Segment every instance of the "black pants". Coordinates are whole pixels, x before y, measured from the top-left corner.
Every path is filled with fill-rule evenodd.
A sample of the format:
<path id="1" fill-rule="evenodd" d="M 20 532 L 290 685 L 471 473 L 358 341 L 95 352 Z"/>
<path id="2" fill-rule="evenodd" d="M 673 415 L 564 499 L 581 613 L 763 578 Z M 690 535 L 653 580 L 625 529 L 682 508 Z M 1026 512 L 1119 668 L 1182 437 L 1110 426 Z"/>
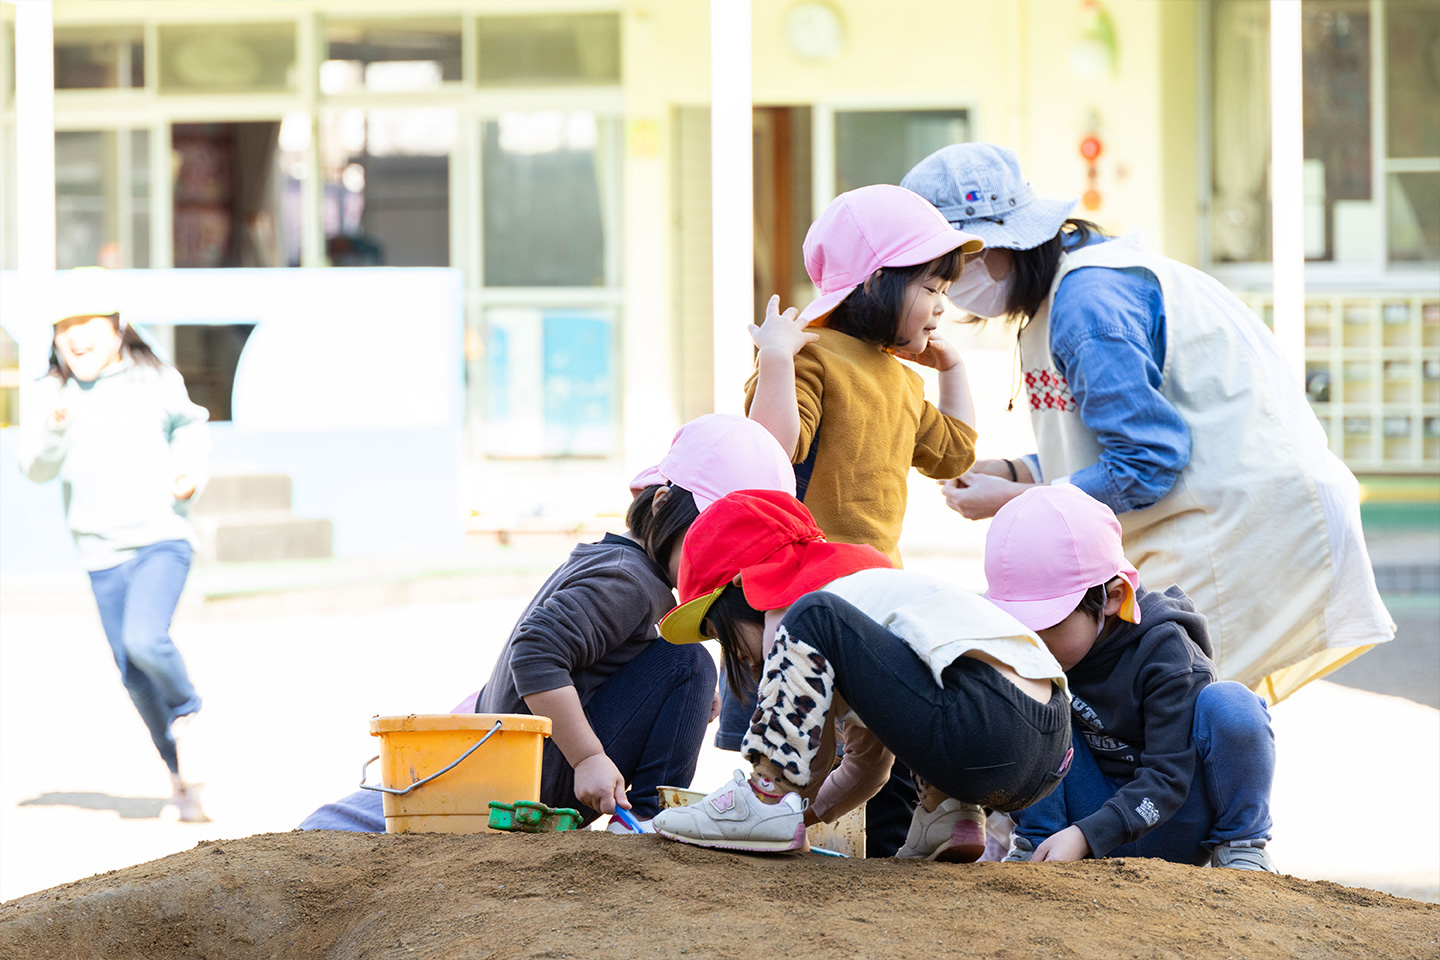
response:
<path id="1" fill-rule="evenodd" d="M 1058 687 L 1045 705 L 1033 700 L 985 662 L 961 656 L 943 673 L 943 686 L 905 642 L 840 597 L 822 592 L 807 595 L 793 605 L 782 621 L 785 633 L 763 665 L 757 716 L 743 742 L 747 759 L 765 757 L 784 769 L 798 758 L 808 770 L 819 747 L 813 732 L 831 716 L 831 684 L 868 729 L 911 771 L 953 798 L 1005 811 L 1020 809 L 1048 795 L 1061 779 L 1060 769 L 1070 745 L 1070 708 Z"/>

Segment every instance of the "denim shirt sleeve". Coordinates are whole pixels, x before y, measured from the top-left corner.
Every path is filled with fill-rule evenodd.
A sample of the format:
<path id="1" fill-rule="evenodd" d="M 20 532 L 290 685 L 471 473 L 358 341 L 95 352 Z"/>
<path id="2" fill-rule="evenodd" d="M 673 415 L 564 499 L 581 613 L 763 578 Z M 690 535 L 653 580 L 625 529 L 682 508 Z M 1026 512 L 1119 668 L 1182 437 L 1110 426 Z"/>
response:
<path id="1" fill-rule="evenodd" d="M 1120 513 L 1150 506 L 1166 495 L 1190 457 L 1189 430 L 1177 411 L 1160 392 L 1166 344 L 1164 305 L 1159 282 L 1148 272 L 1086 266 L 1067 275 L 1056 294 L 1050 316 L 1051 351 L 1057 370 L 1067 379 L 1085 425 L 1096 435 L 1101 448 L 1100 462 L 1070 474 L 1069 481 Z"/>

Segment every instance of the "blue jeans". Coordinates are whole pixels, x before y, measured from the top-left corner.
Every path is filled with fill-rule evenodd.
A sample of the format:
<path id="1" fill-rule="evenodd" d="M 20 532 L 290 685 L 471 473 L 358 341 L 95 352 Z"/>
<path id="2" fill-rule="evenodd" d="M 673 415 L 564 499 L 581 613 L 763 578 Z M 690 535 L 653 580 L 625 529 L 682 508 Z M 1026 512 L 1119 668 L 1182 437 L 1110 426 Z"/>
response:
<path id="1" fill-rule="evenodd" d="M 1215 846 L 1232 841 L 1268 841 L 1272 825 L 1269 804 L 1275 761 L 1273 734 L 1264 700 L 1237 682 L 1215 682 L 1204 688 L 1197 697 L 1191 735 L 1199 757 L 1185 802 L 1171 817 L 1134 842 L 1122 845 L 1105 854 L 1114 857 L 1151 857 L 1180 863 L 1203 864 Z M 1077 729 L 1073 737 L 1074 755 L 1069 772 L 1050 797 L 1013 814 L 1017 833 L 1036 846 L 1050 836 L 1098 811 L 1125 784 L 1102 773 Z"/>
<path id="2" fill-rule="evenodd" d="M 186 541 L 164 541 L 142 548 L 135 557 L 114 568 L 89 573 L 101 620 L 123 683 L 150 734 L 153 743 L 172 774 L 178 772 L 178 754 L 169 728 L 175 719 L 198 711 L 202 704 L 191 683 L 183 660 L 169 635 L 170 624 L 188 574 L 193 550 Z"/>
<path id="3" fill-rule="evenodd" d="M 747 690 L 743 697 L 737 696 L 727 682 L 720 685 L 721 703 L 718 726 L 714 741 L 714 746 L 723 750 L 738 752 L 744 733 L 749 727 L 755 708 L 755 689 Z"/>
<path id="4" fill-rule="evenodd" d="M 640 819 L 650 819 L 659 811 L 657 786 L 662 785 L 688 787 L 694 775 L 716 684 L 715 662 L 701 644 L 675 645 L 659 639 L 599 686 L 584 706 L 586 717 L 608 755 L 625 778 L 633 813 Z M 381 792 L 362 789 L 314 811 L 300 825 L 300 829 L 325 829 L 383 833 L 385 827 Z M 542 764 L 540 801 L 551 806 L 576 808 L 587 823 L 600 815 L 583 804 L 574 796 L 574 772 L 555 743 L 546 739 Z"/>

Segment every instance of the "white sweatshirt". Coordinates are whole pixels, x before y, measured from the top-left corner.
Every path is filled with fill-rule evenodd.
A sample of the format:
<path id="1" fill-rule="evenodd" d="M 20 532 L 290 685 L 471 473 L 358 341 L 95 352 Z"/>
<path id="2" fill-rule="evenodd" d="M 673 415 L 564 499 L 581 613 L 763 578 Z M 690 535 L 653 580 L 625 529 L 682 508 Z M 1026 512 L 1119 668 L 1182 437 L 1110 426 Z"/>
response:
<path id="1" fill-rule="evenodd" d="M 128 356 L 88 383 L 71 378 L 65 384 L 48 375 L 31 386 L 21 426 L 19 467 L 30 479 L 40 483 L 59 476 L 63 485 L 67 521 L 88 572 L 109 569 L 127 561 L 143 547 L 166 540 L 197 541 L 187 513 L 208 478 L 208 411 L 189 400 L 182 377 L 171 367 L 156 368 L 135 364 Z M 183 502 L 172 494 L 176 478 L 184 475 L 196 484 L 196 494 Z M 61 407 L 67 412 L 64 424 L 57 430 L 50 425 L 50 413 Z"/>

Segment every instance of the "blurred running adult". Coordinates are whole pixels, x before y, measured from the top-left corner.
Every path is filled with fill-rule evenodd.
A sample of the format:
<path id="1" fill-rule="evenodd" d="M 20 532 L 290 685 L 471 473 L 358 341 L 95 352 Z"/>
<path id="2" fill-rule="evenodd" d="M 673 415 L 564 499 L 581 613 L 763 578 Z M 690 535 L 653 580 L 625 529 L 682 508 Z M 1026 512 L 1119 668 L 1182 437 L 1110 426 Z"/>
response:
<path id="1" fill-rule="evenodd" d="M 175 721 L 194 715 L 202 708 L 182 656 L 170 636 L 171 621 L 189 572 L 196 536 L 188 515 L 208 476 L 208 412 L 191 401 L 179 371 L 162 361 L 110 303 L 64 305 L 55 310 L 49 371 L 34 385 L 22 423 L 19 465 L 33 482 L 61 479 L 67 521 L 91 581 L 101 620 L 123 683 L 171 776 L 171 803 L 182 822 L 206 822 L 197 785 L 183 779 L 175 733 Z"/>

